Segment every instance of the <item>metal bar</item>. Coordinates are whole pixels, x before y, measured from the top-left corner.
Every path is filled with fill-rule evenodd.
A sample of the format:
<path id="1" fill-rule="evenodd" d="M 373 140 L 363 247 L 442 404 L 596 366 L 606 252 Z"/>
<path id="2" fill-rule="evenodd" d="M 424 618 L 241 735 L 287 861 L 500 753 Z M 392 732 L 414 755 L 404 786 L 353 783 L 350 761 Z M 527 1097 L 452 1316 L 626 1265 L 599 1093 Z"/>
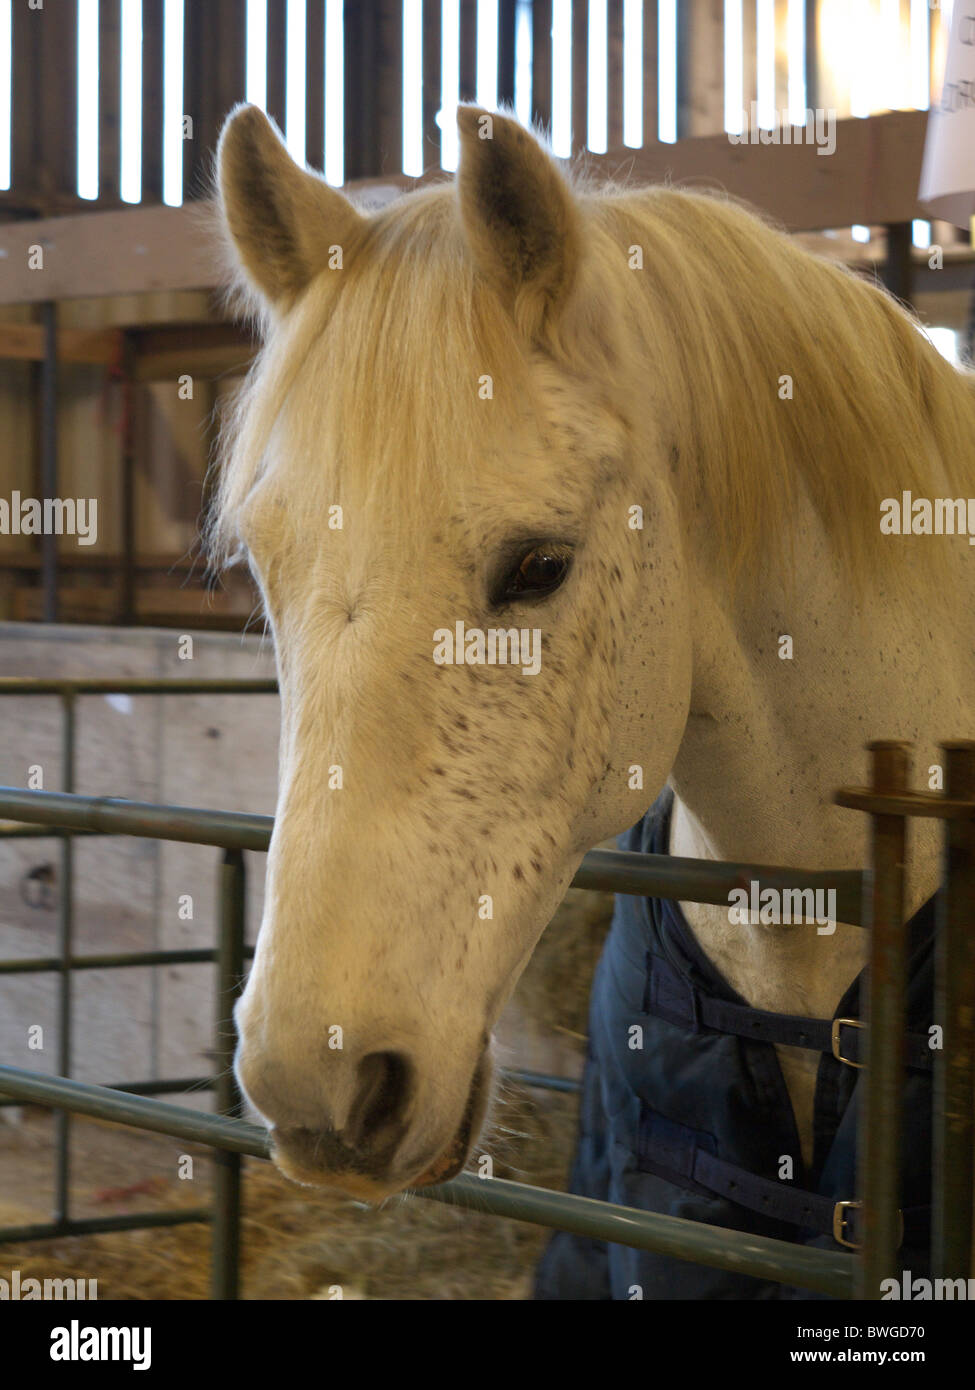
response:
<path id="1" fill-rule="evenodd" d="M 243 988 L 246 902 L 246 882 L 243 855 L 239 849 L 224 852 L 220 873 L 220 907 L 215 1031 L 216 1105 L 219 1113 L 238 1119 L 242 1110 L 242 1098 L 234 1077 L 233 1064 L 237 1041 L 232 1008 Z M 211 1253 L 211 1298 L 218 1300 L 239 1299 L 241 1192 L 241 1155 L 219 1150 L 214 1155 L 215 1164 Z"/>
<path id="2" fill-rule="evenodd" d="M 40 306 L 44 333 L 44 357 L 41 367 L 41 468 L 42 496 L 45 502 L 55 500 L 59 494 L 58 467 L 58 379 L 57 304 L 47 300 Z M 41 537 L 41 552 L 43 599 L 43 622 L 56 623 L 58 619 L 58 538 L 53 526 L 44 526 Z"/>
<path id="3" fill-rule="evenodd" d="M 782 892 L 807 888 L 836 891 L 838 920 L 859 923 L 864 876 L 858 871 L 806 871 L 754 864 L 704 862 L 694 859 L 616 851 L 593 850 L 586 854 L 570 886 L 725 905 L 732 890 L 748 889 L 751 882 Z M 31 823 L 57 825 L 64 828 L 123 834 L 261 851 L 267 849 L 274 821 L 270 816 L 158 805 L 115 798 L 80 797 L 0 786 L 0 814 L 20 817 Z"/>
<path id="4" fill-rule="evenodd" d="M 189 948 L 180 950 L 165 950 L 80 956 L 71 956 L 68 967 L 73 970 L 94 969 L 106 969 L 196 963 L 211 963 L 217 959 L 216 952 L 210 948 Z M 60 957 L 39 957 L 22 959 L 0 960 L 0 975 L 16 974 L 43 973 L 63 968 Z M 246 956 L 253 956 L 253 947 L 245 949 Z"/>
<path id="5" fill-rule="evenodd" d="M 522 1220 L 737 1272 L 807 1288 L 839 1298 L 850 1298 L 853 1286 L 853 1263 L 847 1256 L 677 1218 L 650 1213 L 500 1179 L 483 1180 L 466 1173 L 447 1184 L 421 1189 L 410 1195 Z M 69 1107 L 76 1112 L 261 1158 L 270 1157 L 270 1138 L 265 1130 L 238 1119 L 206 1114 L 161 1102 L 123 1095 L 105 1088 L 0 1066 L 0 1090 L 25 1100 L 57 1107 Z"/>
<path id="6" fill-rule="evenodd" d="M 934 1021 L 942 1027 L 941 1049 L 935 1052 L 934 1090 L 932 1266 L 935 1277 L 966 1280 L 972 1272 L 973 1242 L 973 1186 L 975 1175 L 975 939 L 975 821 L 947 821 L 945 832 L 945 885 L 938 906 Z M 947 797 L 975 799 L 975 741 L 954 741 L 941 744 L 945 752 L 945 790 Z"/>
<path id="7" fill-rule="evenodd" d="M 20 1226 L 0 1227 L 0 1244 L 25 1242 L 43 1239 L 161 1227 L 170 1227 L 184 1224 L 209 1222 L 211 1218 L 210 1210 L 206 1207 L 129 1214 L 112 1217 L 73 1219 L 61 1224 L 47 1223 Z"/>
<path id="8" fill-rule="evenodd" d="M 60 695 L 71 693 L 78 695 L 116 693 L 157 695 L 204 694 L 241 694 L 278 693 L 277 680 L 270 678 L 197 678 L 191 679 L 169 678 L 88 678 L 72 679 L 21 677 L 0 677 L 0 695 Z"/>
<path id="9" fill-rule="evenodd" d="M 569 1093 L 581 1091 L 581 1083 L 576 1079 L 517 1069 L 503 1069 L 501 1074 L 504 1078 L 512 1080 L 528 1087 Z"/>
<path id="10" fill-rule="evenodd" d="M 58 1045 L 59 1069 L 62 1076 L 70 1077 L 72 1066 L 72 985 L 71 962 L 73 950 L 73 840 L 66 836 L 61 843 L 61 873 L 59 907 L 58 953 L 60 964 L 58 983 Z M 70 1115 L 63 1111 L 55 1119 L 56 1176 L 53 1220 L 60 1225 L 70 1219 Z M 71 691 L 61 694 L 62 710 L 62 759 L 61 778 L 65 793 L 73 792 L 75 773 L 75 697 Z"/>
<path id="11" fill-rule="evenodd" d="M 117 1083 L 105 1083 L 107 1089 L 122 1091 L 130 1094 L 150 1096 L 160 1094 L 199 1092 L 213 1090 L 216 1084 L 213 1077 L 190 1077 L 188 1078 L 152 1079 L 141 1081 L 129 1081 Z M 20 1102 L 0 1095 L 0 1109 L 15 1106 Z"/>
<path id="12" fill-rule="evenodd" d="M 881 1281 L 896 1274 L 900 1232 L 900 1163 L 902 1096 L 905 1057 L 906 947 L 904 920 L 904 878 L 906 822 L 902 816 L 878 814 L 872 816 L 872 889 L 866 1009 L 866 1102 L 859 1111 L 857 1192 L 862 1203 L 856 1285 L 858 1299 L 879 1299 Z M 901 741 L 885 740 L 869 743 L 872 761 L 872 786 L 875 794 L 900 793 L 908 787 L 911 744 Z"/>

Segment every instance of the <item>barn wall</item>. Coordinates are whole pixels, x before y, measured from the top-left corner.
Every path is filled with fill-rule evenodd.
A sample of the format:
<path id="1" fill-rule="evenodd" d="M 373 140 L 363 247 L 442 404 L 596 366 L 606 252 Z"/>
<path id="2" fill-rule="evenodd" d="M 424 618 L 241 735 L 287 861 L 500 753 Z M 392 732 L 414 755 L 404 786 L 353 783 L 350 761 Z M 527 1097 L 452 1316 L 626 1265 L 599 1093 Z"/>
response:
<path id="1" fill-rule="evenodd" d="M 276 696 L 88 697 L 78 702 L 76 792 L 271 814 L 274 810 L 278 719 Z M 77 953 L 208 947 L 215 943 L 217 849 L 128 838 L 100 837 L 75 840 L 75 937 Z M 211 965 L 78 972 L 74 977 L 76 1074 L 81 1080 L 105 1082 L 209 1074 L 213 1029 L 214 971 Z M 177 632 L 0 624 L 0 669 L 5 675 L 181 678 L 274 676 L 273 661 L 258 639 L 219 634 L 195 634 L 193 661 L 177 660 Z M 60 865 L 57 840 L 0 841 L 0 933 L 5 957 L 51 954 L 56 948 L 58 911 L 26 905 L 22 891 L 24 875 L 41 864 Z M 15 1065 L 57 1072 L 57 980 L 52 974 L 0 979 L 0 1055 Z M 26 787 L 29 767 L 40 764 L 47 791 L 61 787 L 59 702 L 56 697 L 0 698 L 0 783 Z M 248 935 L 255 938 L 263 897 L 263 855 L 248 855 Z M 37 1022 L 44 1026 L 44 1052 L 26 1050 L 26 1029 Z M 180 921 L 177 904 L 184 893 L 193 896 L 193 919 Z"/>

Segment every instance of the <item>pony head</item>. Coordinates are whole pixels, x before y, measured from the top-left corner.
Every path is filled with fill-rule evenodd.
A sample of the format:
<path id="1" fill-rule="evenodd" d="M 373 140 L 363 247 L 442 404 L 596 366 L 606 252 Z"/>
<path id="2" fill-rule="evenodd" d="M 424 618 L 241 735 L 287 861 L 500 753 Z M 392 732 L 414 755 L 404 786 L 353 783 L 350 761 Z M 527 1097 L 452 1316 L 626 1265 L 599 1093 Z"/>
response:
<path id="1" fill-rule="evenodd" d="M 635 379 L 642 351 L 627 282 L 626 252 L 532 134 L 507 117 L 460 108 L 461 162 L 456 181 L 425 189 L 370 215 L 290 159 L 273 125 L 254 107 L 230 116 L 218 150 L 220 203 L 241 290 L 266 327 L 266 343 L 227 433 L 218 501 L 217 546 L 246 552 L 262 591 L 278 662 L 282 709 L 279 798 L 267 869 L 266 905 L 252 972 L 237 1010 L 239 1083 L 271 1128 L 277 1164 L 291 1177 L 369 1199 L 454 1176 L 467 1161 L 486 1119 L 492 1088 L 492 1027 L 588 847 L 635 822 L 667 778 L 682 737 L 690 699 L 689 596 L 672 484 L 673 450 L 662 429 L 653 379 Z"/>

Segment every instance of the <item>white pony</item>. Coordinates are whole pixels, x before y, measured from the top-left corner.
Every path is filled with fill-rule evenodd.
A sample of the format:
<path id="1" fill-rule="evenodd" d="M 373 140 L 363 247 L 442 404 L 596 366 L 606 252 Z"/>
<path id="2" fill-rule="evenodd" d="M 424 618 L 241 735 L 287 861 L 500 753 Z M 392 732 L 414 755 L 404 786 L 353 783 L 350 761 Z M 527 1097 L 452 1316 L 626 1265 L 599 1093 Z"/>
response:
<path id="1" fill-rule="evenodd" d="M 888 295 L 813 255 L 726 198 L 665 188 L 596 190 L 570 181 L 532 135 L 509 118 L 462 106 L 460 174 L 367 217 L 318 176 L 296 167 L 267 118 L 246 106 L 229 117 L 219 148 L 220 201 L 241 288 L 266 328 L 266 344 L 226 434 L 214 542 L 219 555 L 245 549 L 264 596 L 279 666 L 283 710 L 278 811 L 268 861 L 266 911 L 247 988 L 238 1007 L 240 1084 L 272 1129 L 277 1164 L 290 1176 L 371 1200 L 457 1174 L 477 1144 L 492 1094 L 491 1029 L 587 848 L 637 821 L 668 778 L 675 792 L 671 854 L 841 870 L 866 862 L 865 817 L 832 805 L 833 790 L 863 777 L 868 737 L 911 738 L 925 780 L 940 738 L 971 734 L 975 707 L 975 556 L 962 535 L 886 535 L 883 499 L 975 496 L 975 392 Z M 828 1018 L 862 963 L 864 935 L 858 927 L 730 925 L 727 908 L 682 904 L 701 946 L 735 988 L 756 1007 Z M 807 1155 L 816 1054 L 778 1049 Z M 939 871 L 936 826 L 918 827 L 908 894 L 911 912 L 935 890 Z M 524 652 L 538 641 L 538 673 Z"/>

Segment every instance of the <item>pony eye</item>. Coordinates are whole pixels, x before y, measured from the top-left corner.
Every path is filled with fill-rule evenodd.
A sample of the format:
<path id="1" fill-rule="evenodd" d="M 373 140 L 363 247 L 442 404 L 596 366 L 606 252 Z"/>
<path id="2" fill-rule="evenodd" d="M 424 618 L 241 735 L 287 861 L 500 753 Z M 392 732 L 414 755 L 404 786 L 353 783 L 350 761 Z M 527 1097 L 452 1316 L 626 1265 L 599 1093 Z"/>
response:
<path id="1" fill-rule="evenodd" d="M 502 602 L 527 597 L 543 597 L 554 591 L 564 582 L 571 566 L 572 548 L 564 543 L 546 542 L 535 546 L 525 553 L 505 582 L 501 595 Z"/>

